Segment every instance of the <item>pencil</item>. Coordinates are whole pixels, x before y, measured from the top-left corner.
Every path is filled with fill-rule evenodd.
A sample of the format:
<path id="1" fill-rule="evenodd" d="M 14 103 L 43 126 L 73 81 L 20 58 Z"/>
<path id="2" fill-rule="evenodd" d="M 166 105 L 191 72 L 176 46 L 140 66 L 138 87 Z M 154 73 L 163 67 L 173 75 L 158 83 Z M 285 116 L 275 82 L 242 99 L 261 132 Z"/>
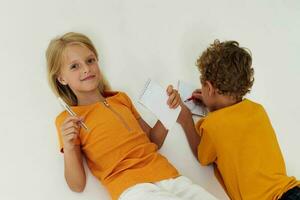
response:
<path id="1" fill-rule="evenodd" d="M 64 107 L 67 112 L 72 116 L 77 116 L 75 112 L 65 103 L 61 97 L 58 97 L 58 99 L 63 107 Z M 87 131 L 88 131 L 88 127 L 86 126 L 84 122 L 80 121 L 81 126 Z"/>
<path id="2" fill-rule="evenodd" d="M 192 96 L 187 99 L 183 101 L 186 102 L 196 99 Z"/>

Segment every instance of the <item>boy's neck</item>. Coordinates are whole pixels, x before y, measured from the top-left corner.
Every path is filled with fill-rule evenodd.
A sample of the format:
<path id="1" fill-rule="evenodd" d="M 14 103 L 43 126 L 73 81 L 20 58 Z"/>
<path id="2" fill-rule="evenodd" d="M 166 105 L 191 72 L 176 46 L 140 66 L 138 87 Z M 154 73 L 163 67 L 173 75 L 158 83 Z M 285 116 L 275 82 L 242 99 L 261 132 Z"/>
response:
<path id="1" fill-rule="evenodd" d="M 237 103 L 241 102 L 241 100 L 238 100 L 233 97 L 229 96 L 222 95 L 218 95 L 216 98 L 215 103 L 215 105 L 209 110 L 214 111 L 230 106 L 231 106 Z"/>
<path id="2" fill-rule="evenodd" d="M 97 90 L 96 92 L 85 93 L 83 94 L 78 94 L 76 95 L 78 100 L 78 106 L 87 105 L 88 105 L 98 102 L 103 102 L 105 99 L 101 93 L 101 92 Z"/>

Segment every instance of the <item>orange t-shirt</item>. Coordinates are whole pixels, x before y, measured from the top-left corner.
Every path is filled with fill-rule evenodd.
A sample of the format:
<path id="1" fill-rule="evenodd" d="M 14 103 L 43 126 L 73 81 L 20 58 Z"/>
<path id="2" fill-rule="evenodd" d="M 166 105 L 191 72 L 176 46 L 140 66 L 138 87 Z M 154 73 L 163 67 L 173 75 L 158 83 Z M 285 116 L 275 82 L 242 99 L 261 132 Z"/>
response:
<path id="1" fill-rule="evenodd" d="M 288 190 L 300 184 L 294 177 L 287 177 L 284 160 L 274 131 L 267 115 L 263 107 L 249 100 L 246 99 L 241 102 L 231 106 L 209 113 L 209 115 L 196 124 L 196 128 L 201 136 L 201 140 L 198 149 L 198 159 L 202 165 L 214 164 L 215 170 L 215 174 L 231 199 L 236 200 L 277 200 Z"/>
<path id="2" fill-rule="evenodd" d="M 100 102 L 84 106 L 74 106 L 70 108 L 79 116 L 84 117 L 84 122 L 89 129 L 88 134 L 82 127 L 80 130 L 80 136 L 77 142 L 81 145 L 81 148 L 86 158 L 88 166 L 93 174 L 99 179 L 108 190 L 111 195 L 112 199 L 117 199 L 124 190 L 138 183 L 154 182 L 179 176 L 177 170 L 170 164 L 166 158 L 157 152 L 157 146 L 149 140 L 146 134 L 144 133 L 137 120 L 140 116 L 129 98 L 125 93 L 119 92 L 110 92 L 106 94 L 108 106 Z M 58 132 L 60 146 L 61 152 L 63 149 L 63 143 L 60 128 L 63 122 L 68 115 L 64 110 L 56 119 L 56 125 Z"/>

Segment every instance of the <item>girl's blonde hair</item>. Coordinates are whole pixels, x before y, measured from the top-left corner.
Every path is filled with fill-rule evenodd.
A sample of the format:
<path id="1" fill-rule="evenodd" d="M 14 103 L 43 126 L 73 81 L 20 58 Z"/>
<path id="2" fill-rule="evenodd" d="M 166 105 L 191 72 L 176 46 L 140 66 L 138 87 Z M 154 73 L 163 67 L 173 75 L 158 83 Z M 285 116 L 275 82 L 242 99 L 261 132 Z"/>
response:
<path id="1" fill-rule="evenodd" d="M 47 68 L 48 78 L 49 83 L 51 88 L 56 95 L 60 97 L 68 104 L 74 106 L 78 104 L 77 98 L 69 86 L 61 84 L 57 79 L 63 64 L 63 58 L 64 50 L 70 45 L 75 44 L 82 45 L 90 49 L 95 55 L 98 61 L 98 55 L 97 51 L 92 42 L 88 37 L 82 34 L 73 32 L 69 32 L 65 34 L 57 37 L 52 40 L 51 41 L 46 51 Z M 103 92 L 110 89 L 110 86 L 102 74 L 101 81 L 99 85 L 99 90 L 103 95 Z"/>

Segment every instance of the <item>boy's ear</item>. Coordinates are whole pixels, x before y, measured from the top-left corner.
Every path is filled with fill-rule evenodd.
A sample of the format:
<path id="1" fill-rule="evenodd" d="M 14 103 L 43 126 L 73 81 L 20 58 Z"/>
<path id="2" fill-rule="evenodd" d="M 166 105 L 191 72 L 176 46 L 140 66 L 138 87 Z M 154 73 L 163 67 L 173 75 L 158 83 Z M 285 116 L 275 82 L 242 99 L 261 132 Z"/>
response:
<path id="1" fill-rule="evenodd" d="M 206 81 L 207 86 L 208 90 L 209 97 L 210 96 L 212 96 L 216 93 L 216 89 L 215 89 L 210 81 Z"/>
<path id="2" fill-rule="evenodd" d="M 57 80 L 63 85 L 67 85 L 67 83 L 60 74 L 58 77 L 57 75 Z"/>

